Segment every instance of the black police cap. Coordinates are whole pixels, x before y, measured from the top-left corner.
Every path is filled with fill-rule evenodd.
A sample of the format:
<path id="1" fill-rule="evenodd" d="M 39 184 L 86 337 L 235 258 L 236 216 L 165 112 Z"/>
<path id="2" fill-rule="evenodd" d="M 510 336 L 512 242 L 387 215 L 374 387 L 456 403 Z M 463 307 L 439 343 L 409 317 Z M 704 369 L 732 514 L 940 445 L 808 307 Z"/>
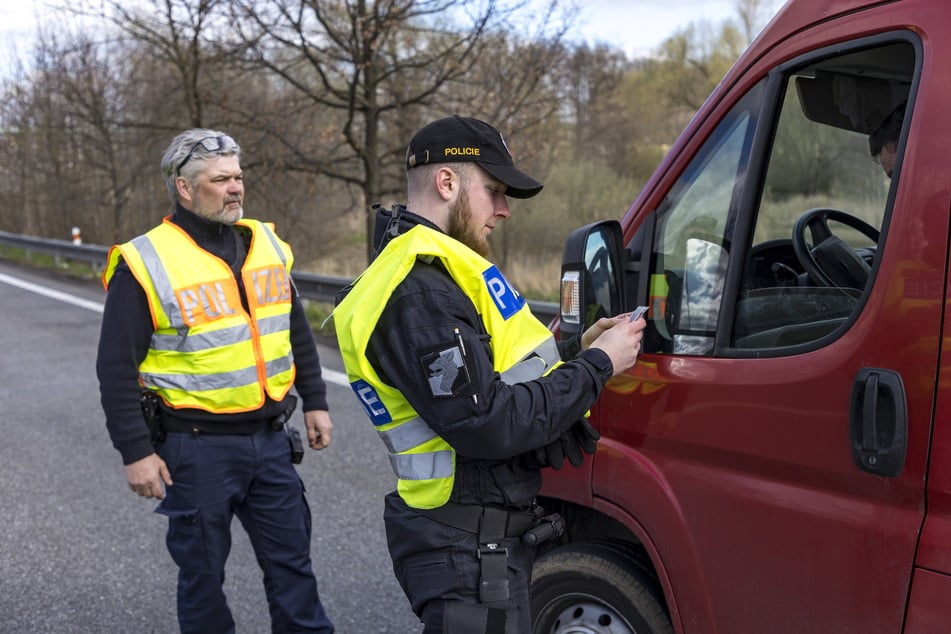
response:
<path id="1" fill-rule="evenodd" d="M 486 122 L 476 119 L 455 115 L 432 122 L 420 129 L 411 140 L 407 151 L 406 162 L 407 169 L 429 164 L 451 162 L 474 162 L 496 179 L 506 185 L 505 195 L 515 198 L 529 198 L 537 194 L 544 187 L 541 183 L 515 168 L 512 156 L 500 132 Z"/>

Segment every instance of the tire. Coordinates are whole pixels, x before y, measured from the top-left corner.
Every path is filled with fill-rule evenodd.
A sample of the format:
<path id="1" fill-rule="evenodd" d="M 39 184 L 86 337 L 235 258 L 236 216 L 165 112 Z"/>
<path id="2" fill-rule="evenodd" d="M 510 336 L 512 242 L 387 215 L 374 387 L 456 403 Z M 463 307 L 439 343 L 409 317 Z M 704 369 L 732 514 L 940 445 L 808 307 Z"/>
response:
<path id="1" fill-rule="evenodd" d="M 552 551 L 539 558 L 534 566 L 531 594 L 533 634 L 668 634 L 674 631 L 656 580 L 650 572 L 637 564 L 634 559 L 626 555 L 624 549 L 610 544 L 570 544 Z"/>

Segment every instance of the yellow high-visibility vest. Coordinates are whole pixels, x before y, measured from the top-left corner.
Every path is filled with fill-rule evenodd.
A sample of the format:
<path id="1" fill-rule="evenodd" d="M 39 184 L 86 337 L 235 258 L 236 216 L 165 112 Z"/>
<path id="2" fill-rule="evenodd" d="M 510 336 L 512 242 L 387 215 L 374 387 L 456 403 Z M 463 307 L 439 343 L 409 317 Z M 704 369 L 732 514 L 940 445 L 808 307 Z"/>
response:
<path id="1" fill-rule="evenodd" d="M 419 259 L 431 261 L 438 258 L 456 283 L 472 301 L 487 331 L 495 369 L 506 383 L 513 384 L 539 378 L 561 363 L 556 343 L 550 330 L 533 315 L 525 301 L 494 265 L 461 243 L 442 233 L 418 224 L 404 234 L 393 239 L 364 272 L 346 297 L 334 310 L 333 315 L 338 342 L 351 386 L 388 450 L 392 467 L 398 479 L 397 491 L 409 506 L 422 509 L 434 508 L 447 503 L 454 483 L 455 451 L 416 412 L 399 391 L 382 381 L 366 358 L 366 349 L 371 335 L 390 296 Z M 439 362 L 458 365 L 461 351 L 447 350 Z"/>
<path id="2" fill-rule="evenodd" d="M 196 408 L 215 413 L 236 413 L 256 410 L 265 404 L 265 393 L 275 400 L 282 400 L 292 385 L 296 374 L 290 340 L 291 289 L 289 276 L 294 257 L 289 246 L 274 234 L 273 225 L 245 219 L 236 223 L 251 230 L 252 239 L 241 272 L 249 309 L 243 307 L 239 288 L 230 265 L 198 246 L 186 232 L 165 218 L 162 224 L 139 237 L 110 249 L 102 283 L 107 288 L 121 257 L 146 293 L 155 331 L 146 357 L 139 367 L 141 385 L 156 392 L 171 408 Z"/>

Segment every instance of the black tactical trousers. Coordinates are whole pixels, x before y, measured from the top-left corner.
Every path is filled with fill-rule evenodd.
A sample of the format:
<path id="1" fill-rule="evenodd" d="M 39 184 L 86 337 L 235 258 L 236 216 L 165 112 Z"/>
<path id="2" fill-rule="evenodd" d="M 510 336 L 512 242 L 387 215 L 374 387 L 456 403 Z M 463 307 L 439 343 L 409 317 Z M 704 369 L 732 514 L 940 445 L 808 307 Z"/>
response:
<path id="1" fill-rule="evenodd" d="M 500 547 L 507 549 L 507 580 L 509 599 L 501 605 L 488 606 L 480 602 L 480 583 L 482 572 L 478 534 L 451 527 L 424 516 L 404 503 L 396 492 L 386 495 L 384 516 L 389 549 L 395 574 L 414 611 L 424 624 L 424 634 L 525 634 L 531 631 L 529 588 L 535 548 L 523 544 L 518 536 L 501 540 Z"/>

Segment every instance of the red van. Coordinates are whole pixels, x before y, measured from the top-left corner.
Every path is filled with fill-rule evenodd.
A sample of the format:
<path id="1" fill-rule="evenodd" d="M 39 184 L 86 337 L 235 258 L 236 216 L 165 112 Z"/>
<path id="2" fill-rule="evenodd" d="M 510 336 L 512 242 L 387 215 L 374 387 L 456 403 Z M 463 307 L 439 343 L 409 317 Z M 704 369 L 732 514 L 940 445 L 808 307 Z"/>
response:
<path id="1" fill-rule="evenodd" d="M 673 632 L 719 634 L 951 632 L 951 345 L 951 316 L 947 312 L 951 201 L 951 2 L 940 0 L 790 0 L 709 97 L 623 218 L 579 228 L 565 245 L 558 337 L 571 342 L 596 317 L 649 305 L 647 337 L 635 368 L 610 382 L 590 417 L 603 435 L 596 454 L 582 466 L 547 472 L 541 505 L 566 517 L 568 539 L 539 557 L 533 579 L 534 632 Z M 887 148 L 874 161 L 869 148 Z"/>

